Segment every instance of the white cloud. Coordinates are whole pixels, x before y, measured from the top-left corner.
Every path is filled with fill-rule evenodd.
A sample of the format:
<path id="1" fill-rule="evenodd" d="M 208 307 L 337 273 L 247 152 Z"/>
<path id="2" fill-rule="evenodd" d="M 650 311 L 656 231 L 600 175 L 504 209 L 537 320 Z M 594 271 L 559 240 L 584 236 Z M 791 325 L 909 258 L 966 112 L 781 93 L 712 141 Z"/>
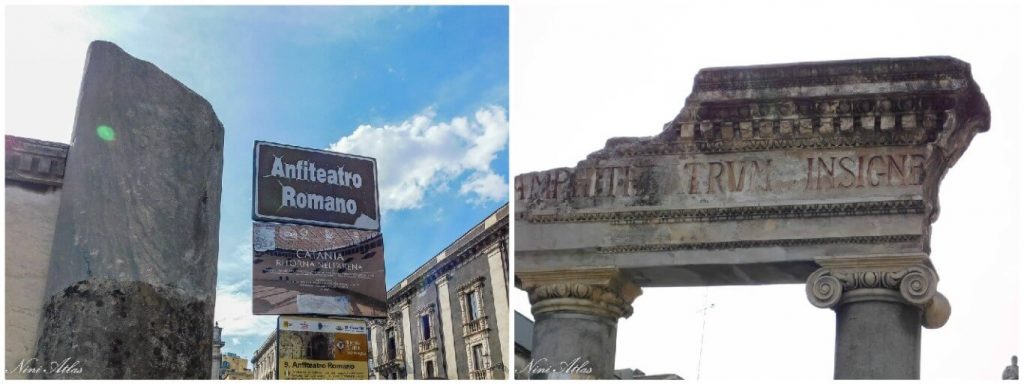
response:
<path id="1" fill-rule="evenodd" d="M 235 345 L 239 345 L 238 337 L 257 337 L 264 338 L 275 329 L 275 316 L 256 316 L 252 314 L 252 282 L 251 277 L 252 255 L 252 247 L 251 232 L 247 232 L 248 236 L 237 244 L 232 252 L 221 255 L 218 268 L 219 274 L 215 313 L 215 319 L 223 329 L 223 338 Z"/>
<path id="2" fill-rule="evenodd" d="M 507 179 L 491 169 L 490 164 L 507 145 L 509 128 L 505 110 L 498 106 L 487 106 L 476 111 L 472 119 L 460 116 L 445 122 L 435 121 L 436 113 L 430 108 L 396 125 L 373 126 L 361 125 L 352 133 L 330 146 L 330 150 L 374 157 L 378 160 L 379 189 L 381 205 L 384 210 L 397 210 L 420 207 L 428 189 L 444 191 L 449 183 L 458 183 L 460 178 L 468 174 L 461 183 L 459 193 L 472 203 L 507 200 Z"/>
<path id="3" fill-rule="evenodd" d="M 490 201 L 500 201 L 507 198 L 508 192 L 508 185 L 503 177 L 489 171 L 475 173 L 467 179 L 465 183 L 460 187 L 459 194 L 472 196 L 471 201 L 475 204 L 481 204 Z"/>
<path id="4" fill-rule="evenodd" d="M 215 319 L 223 331 L 223 336 L 241 337 L 266 336 L 276 328 L 275 324 L 276 320 L 275 316 L 257 316 L 252 314 L 252 298 L 245 281 L 232 285 L 224 285 L 218 288 L 215 312 Z"/>

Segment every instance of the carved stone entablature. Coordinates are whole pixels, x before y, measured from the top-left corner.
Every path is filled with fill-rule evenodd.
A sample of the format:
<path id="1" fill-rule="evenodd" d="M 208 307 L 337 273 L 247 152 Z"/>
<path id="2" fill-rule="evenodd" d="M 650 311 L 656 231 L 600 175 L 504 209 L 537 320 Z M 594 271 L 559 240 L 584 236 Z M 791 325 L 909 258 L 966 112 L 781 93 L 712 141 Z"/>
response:
<path id="1" fill-rule="evenodd" d="M 834 308 L 846 303 L 864 301 L 895 301 L 919 307 L 924 310 L 923 325 L 930 328 L 937 328 L 944 325 L 950 314 L 950 307 L 947 299 L 937 291 L 939 277 L 926 259 L 919 256 L 904 257 L 840 258 L 821 261 L 823 267 L 811 274 L 806 283 L 806 293 L 809 301 L 815 306 L 821 308 Z"/>
<path id="2" fill-rule="evenodd" d="M 64 170 L 69 146 L 65 144 L 5 135 L 5 179 L 14 180 L 49 186 L 61 186 L 63 182 Z"/>
<path id="3" fill-rule="evenodd" d="M 520 272 L 519 276 L 532 304 L 532 314 L 536 315 L 548 312 L 563 311 L 595 315 L 617 319 L 621 317 L 628 318 L 633 310 L 631 305 L 634 299 L 642 293 L 641 289 L 623 276 L 617 269 L 589 269 L 585 270 L 529 273 Z"/>
<path id="4" fill-rule="evenodd" d="M 714 208 L 663 210 L 650 210 L 630 212 L 611 212 L 529 215 L 523 219 L 533 223 L 578 222 L 608 222 L 619 225 L 694 222 L 729 221 L 770 218 L 775 219 L 825 217 L 845 215 L 879 215 L 902 214 L 921 214 L 924 209 L 924 202 L 920 200 L 896 200 L 888 201 L 791 205 L 730 207 Z"/>
<path id="5" fill-rule="evenodd" d="M 535 271 L 615 266 L 636 282 L 652 286 L 724 285 L 803 282 L 818 266 L 814 259 L 838 255 L 930 254 L 930 230 L 938 214 L 938 189 L 942 178 L 968 146 L 975 134 L 988 130 L 990 110 L 966 63 L 950 57 L 875 59 L 701 69 L 681 111 L 656 136 L 609 139 L 603 149 L 593 152 L 574 166 L 516 175 L 514 186 L 516 270 Z"/>

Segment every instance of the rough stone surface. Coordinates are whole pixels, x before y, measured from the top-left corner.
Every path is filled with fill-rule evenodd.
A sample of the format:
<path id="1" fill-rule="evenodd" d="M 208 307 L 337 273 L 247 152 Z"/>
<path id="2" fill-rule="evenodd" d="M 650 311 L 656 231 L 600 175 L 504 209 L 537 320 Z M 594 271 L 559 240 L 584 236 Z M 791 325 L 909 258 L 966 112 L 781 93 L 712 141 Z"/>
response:
<path id="1" fill-rule="evenodd" d="M 131 57 L 112 43 L 97 41 L 90 45 L 83 79 L 57 223 L 46 293 L 50 297 L 42 323 L 38 354 L 42 357 L 70 356 L 82 361 L 82 368 L 112 368 L 97 374 L 82 373 L 81 377 L 148 378 L 202 378 L 210 372 L 210 344 L 193 344 L 191 350 L 175 348 L 176 341 L 146 338 L 124 339 L 130 327 L 142 328 L 139 335 L 164 335 L 163 323 L 141 322 L 159 316 L 171 321 L 191 322 L 188 329 L 175 327 L 175 338 L 185 341 L 207 341 L 211 339 L 216 278 L 222 162 L 223 128 L 208 102 L 152 64 Z M 151 296 L 125 296 L 119 306 L 125 313 L 105 311 L 80 313 L 64 311 L 86 307 L 85 296 L 67 294 L 83 281 L 91 282 L 110 281 L 109 288 L 127 293 L 132 287 L 152 287 Z M 151 357 L 159 352 L 170 362 L 193 362 L 193 356 L 200 358 L 191 365 L 158 369 L 151 366 L 113 369 L 114 362 L 124 349 Z M 69 341 L 70 345 L 60 343 L 70 335 L 83 335 L 95 340 Z M 179 313 L 155 313 L 163 304 Z M 107 297 L 104 308 L 110 309 L 116 298 Z"/>
<path id="2" fill-rule="evenodd" d="M 209 379 L 210 356 L 195 353 L 212 350 L 212 334 L 204 331 L 211 329 L 209 317 L 213 312 L 213 302 L 196 299 L 180 290 L 136 281 L 119 282 L 106 279 L 93 279 L 72 285 L 53 297 L 44 310 L 43 330 L 61 331 L 61 338 L 44 338 L 40 340 L 38 360 L 42 362 L 62 362 L 68 358 L 80 362 L 81 373 L 49 373 L 39 378 L 92 379 L 153 378 L 160 379 Z M 85 352 L 93 352 L 99 355 L 78 355 Z M 196 370 L 207 366 L 205 371 Z"/>
<path id="3" fill-rule="evenodd" d="M 884 301 L 867 301 L 843 304 L 836 308 L 835 379 L 918 379 L 920 375 L 921 309 L 904 303 Z"/>

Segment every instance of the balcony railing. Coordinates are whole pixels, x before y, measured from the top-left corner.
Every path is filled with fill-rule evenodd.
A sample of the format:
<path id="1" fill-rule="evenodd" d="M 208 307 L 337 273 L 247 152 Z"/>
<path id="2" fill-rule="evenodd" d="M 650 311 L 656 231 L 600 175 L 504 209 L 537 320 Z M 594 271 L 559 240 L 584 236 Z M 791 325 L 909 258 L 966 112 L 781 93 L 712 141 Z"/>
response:
<path id="1" fill-rule="evenodd" d="M 481 316 L 480 318 L 471 321 L 463 325 L 463 335 L 466 336 L 488 329 L 486 316 Z"/>
<path id="2" fill-rule="evenodd" d="M 480 380 L 487 379 L 488 371 L 488 369 L 480 369 L 482 370 L 478 370 L 470 371 L 469 375 L 471 380 Z"/>
<path id="3" fill-rule="evenodd" d="M 427 339 L 419 342 L 419 352 L 421 353 L 428 352 L 432 350 L 436 350 L 438 348 L 436 336 L 431 338 Z"/>
<path id="4" fill-rule="evenodd" d="M 379 373 L 391 372 L 403 370 L 405 366 L 404 360 L 399 356 L 390 359 L 385 355 L 383 356 L 378 356 L 377 359 L 378 364 L 375 369 Z"/>

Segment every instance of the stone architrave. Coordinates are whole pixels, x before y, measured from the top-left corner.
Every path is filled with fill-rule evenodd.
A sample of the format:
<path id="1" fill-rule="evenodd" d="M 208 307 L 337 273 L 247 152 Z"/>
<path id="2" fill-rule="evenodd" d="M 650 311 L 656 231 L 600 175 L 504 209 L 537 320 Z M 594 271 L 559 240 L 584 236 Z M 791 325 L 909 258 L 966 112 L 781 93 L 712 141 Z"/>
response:
<path id="1" fill-rule="evenodd" d="M 206 379 L 211 374 L 212 334 L 217 268 L 224 130 L 209 102 L 152 64 L 130 56 L 111 42 L 95 41 L 89 46 L 57 219 L 37 352 L 40 363 L 67 362 L 73 369 L 37 374 L 42 378 L 163 379 Z"/>
<path id="2" fill-rule="evenodd" d="M 939 280 L 929 256 L 931 225 L 939 216 L 938 189 L 943 176 L 964 152 L 975 134 L 988 130 L 990 110 L 966 63 L 950 57 L 855 60 L 703 69 L 696 75 L 692 91 L 680 113 L 654 137 L 608 139 L 606 146 L 572 167 L 523 174 L 514 178 L 516 283 L 530 291 L 522 277 L 550 272 L 613 267 L 627 280 L 643 287 L 807 283 L 809 298 L 815 305 L 834 308 L 838 314 L 836 378 L 915 378 L 919 362 L 920 326 L 939 327 L 949 315 L 948 302 L 934 290 Z M 891 370 L 881 367 L 856 342 L 866 333 L 884 329 L 894 334 L 909 324 L 908 335 L 869 341 L 864 346 L 904 353 Z M 865 312 L 890 314 L 874 325 L 857 324 Z M 556 349 L 535 338 L 535 350 Z M 827 275 L 827 285 L 815 280 Z M 540 319 L 535 330 L 545 330 Z"/>

